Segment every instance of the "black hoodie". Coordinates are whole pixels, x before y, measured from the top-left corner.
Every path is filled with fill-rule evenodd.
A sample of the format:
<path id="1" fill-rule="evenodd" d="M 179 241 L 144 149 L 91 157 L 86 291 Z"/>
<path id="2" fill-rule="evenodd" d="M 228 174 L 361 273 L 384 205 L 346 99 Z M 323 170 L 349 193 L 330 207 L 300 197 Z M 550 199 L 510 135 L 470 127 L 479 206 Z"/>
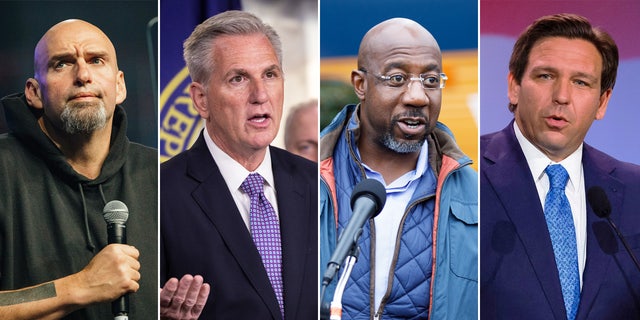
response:
<path id="1" fill-rule="evenodd" d="M 92 180 L 79 174 L 67 163 L 63 154 L 43 132 L 37 122 L 38 112 L 27 105 L 23 94 L 13 94 L 0 100 L 0 109 L 4 109 L 10 133 L 0 135 L 0 290 L 18 289 L 54 280 L 77 272 L 83 269 L 97 252 L 107 245 L 106 225 L 102 213 L 104 205 L 111 200 L 119 200 L 125 203 L 130 211 L 126 229 L 128 244 L 135 246 L 140 252 L 141 273 L 140 290 L 130 296 L 130 319 L 157 319 L 158 291 L 157 270 L 157 151 L 129 141 L 126 135 L 126 116 L 123 108 L 117 105 L 113 118 L 113 128 L 109 153 L 98 177 Z M 113 319 L 110 302 L 79 310 L 69 315 L 64 319 Z"/>

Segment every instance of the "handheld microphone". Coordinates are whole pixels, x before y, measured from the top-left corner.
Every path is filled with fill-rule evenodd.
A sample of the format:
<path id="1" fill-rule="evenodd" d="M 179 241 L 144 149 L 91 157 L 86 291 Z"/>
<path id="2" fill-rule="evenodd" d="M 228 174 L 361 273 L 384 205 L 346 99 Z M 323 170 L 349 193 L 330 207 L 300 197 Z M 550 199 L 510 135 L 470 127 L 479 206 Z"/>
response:
<path id="1" fill-rule="evenodd" d="M 605 192 L 602 188 L 598 186 L 590 187 L 587 193 L 587 197 L 588 201 L 592 208 L 594 212 L 598 217 L 607 219 L 608 223 L 616 233 L 619 238 L 638 269 L 640 272 L 640 264 L 630 248 L 626 240 L 619 230 L 617 226 L 613 222 L 610 217 L 611 211 L 612 211 L 610 202 Z"/>
<path id="2" fill-rule="evenodd" d="M 114 199 L 106 204 L 103 210 L 103 215 L 104 219 L 107 224 L 108 243 L 125 244 L 127 243 L 126 236 L 126 223 L 128 219 L 129 213 L 127 206 L 122 202 Z M 129 305 L 128 294 L 125 294 L 112 302 L 112 312 L 114 316 L 114 320 L 128 320 L 128 315 Z"/>
<path id="3" fill-rule="evenodd" d="M 365 179 L 356 185 L 351 196 L 351 206 L 353 213 L 347 225 L 341 234 L 335 249 L 328 263 L 323 278 L 323 285 L 328 285 L 332 280 L 349 253 L 357 246 L 357 242 L 362 232 L 362 229 L 366 221 L 374 217 L 380 213 L 386 201 L 386 189 L 380 182 L 374 179 Z"/>

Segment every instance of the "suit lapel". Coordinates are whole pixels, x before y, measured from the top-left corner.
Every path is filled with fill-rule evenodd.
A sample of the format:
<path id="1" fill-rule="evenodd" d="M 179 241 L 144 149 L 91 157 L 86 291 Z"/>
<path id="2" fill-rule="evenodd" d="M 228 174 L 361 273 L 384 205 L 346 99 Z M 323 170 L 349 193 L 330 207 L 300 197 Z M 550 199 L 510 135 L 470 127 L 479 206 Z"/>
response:
<path id="1" fill-rule="evenodd" d="M 587 258 L 583 278 L 583 284 L 580 305 L 577 318 L 586 319 L 594 303 L 601 285 L 607 273 L 614 254 L 623 248 L 619 247 L 619 243 L 617 238 L 606 221 L 595 214 L 587 200 Z M 611 217 L 613 221 L 619 221 L 624 195 L 624 184 L 610 175 L 615 168 L 610 162 L 599 158 L 600 154 L 596 152 L 589 146 L 585 144 L 583 152 L 583 163 L 585 182 L 585 191 L 594 186 L 599 186 L 604 189 L 611 203 L 612 209 Z"/>
<path id="2" fill-rule="evenodd" d="M 187 166 L 188 174 L 200 182 L 200 186 L 191 193 L 195 201 L 216 228 L 211 232 L 218 232 L 245 275 L 270 310 L 274 319 L 280 319 L 281 317 L 276 297 L 269 280 L 258 251 L 246 226 L 243 221 L 218 167 L 211 156 L 202 135 L 191 148 L 192 153 Z M 215 282 L 212 286 L 213 294 L 215 294 Z"/>
<path id="3" fill-rule="evenodd" d="M 487 165 L 480 170 L 485 175 L 504 207 L 506 212 L 514 226 L 518 237 L 522 243 L 526 253 L 555 318 L 566 318 L 566 315 L 558 273 L 555 267 L 555 258 L 542 207 L 540 203 L 534 181 L 523 153 L 515 137 L 512 123 L 494 136 L 483 152 L 483 157 L 495 165 Z"/>
<path id="4" fill-rule="evenodd" d="M 299 169 L 282 159 L 283 154 L 278 150 L 270 148 L 276 189 L 280 221 L 283 256 L 283 270 L 285 309 L 286 319 L 297 319 L 295 306 L 298 306 L 305 270 L 316 270 L 316 266 L 306 266 L 307 254 L 309 243 L 310 228 L 314 227 L 310 220 L 314 215 L 308 212 L 310 205 L 308 196 L 311 192 L 301 179 L 296 177 Z"/>

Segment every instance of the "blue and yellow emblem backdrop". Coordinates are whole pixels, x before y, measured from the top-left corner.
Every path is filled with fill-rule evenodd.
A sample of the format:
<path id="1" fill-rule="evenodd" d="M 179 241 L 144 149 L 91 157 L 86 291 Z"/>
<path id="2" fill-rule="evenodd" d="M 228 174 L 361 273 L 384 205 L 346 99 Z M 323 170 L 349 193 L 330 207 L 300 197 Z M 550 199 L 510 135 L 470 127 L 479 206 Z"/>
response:
<path id="1" fill-rule="evenodd" d="M 189 85 L 191 81 L 182 56 L 182 45 L 184 41 L 191 33 L 195 26 L 214 14 L 233 9 L 240 9 L 240 0 L 221 1 L 207 0 L 192 1 L 170 0 L 164 0 L 159 3 L 161 8 L 160 25 L 161 43 L 160 54 L 160 79 L 161 93 L 159 102 L 160 106 L 160 118 L 159 129 L 160 141 L 159 146 L 160 160 L 164 161 L 186 149 L 197 139 L 202 126 L 200 118 L 192 104 L 189 94 Z"/>

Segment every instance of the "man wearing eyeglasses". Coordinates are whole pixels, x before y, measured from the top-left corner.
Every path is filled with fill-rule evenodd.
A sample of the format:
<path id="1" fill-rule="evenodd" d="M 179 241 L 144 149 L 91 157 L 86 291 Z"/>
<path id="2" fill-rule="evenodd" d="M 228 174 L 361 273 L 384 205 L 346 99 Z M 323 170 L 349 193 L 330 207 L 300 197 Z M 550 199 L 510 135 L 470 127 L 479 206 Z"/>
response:
<path id="1" fill-rule="evenodd" d="M 321 276 L 335 247 L 339 236 L 351 217 L 350 198 L 354 186 L 364 178 L 377 179 L 385 185 L 387 196 L 386 204 L 378 216 L 366 223 L 358 243 L 360 251 L 342 298 L 343 319 L 365 318 L 378 319 L 477 319 L 477 225 L 478 221 L 477 186 L 477 173 L 470 167 L 471 161 L 457 146 L 450 130 L 438 121 L 446 76 L 442 70 L 442 56 L 437 42 L 425 28 L 410 19 L 394 18 L 376 25 L 366 33 L 359 47 L 358 68 L 351 73 L 351 80 L 360 103 L 346 106 L 321 133 L 320 151 L 321 167 Z M 335 288 L 335 279 L 325 292 L 324 301 L 331 301 Z"/>

